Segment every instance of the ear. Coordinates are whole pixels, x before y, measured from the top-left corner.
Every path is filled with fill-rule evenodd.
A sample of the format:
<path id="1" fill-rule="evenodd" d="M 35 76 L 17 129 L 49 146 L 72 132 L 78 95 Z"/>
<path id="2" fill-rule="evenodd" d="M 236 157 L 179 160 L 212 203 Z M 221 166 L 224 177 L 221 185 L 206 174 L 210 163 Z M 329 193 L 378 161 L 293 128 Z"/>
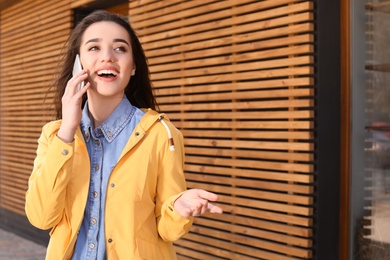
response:
<path id="1" fill-rule="evenodd" d="M 135 74 L 136 68 L 134 68 L 131 72 L 131 76 L 134 76 Z"/>

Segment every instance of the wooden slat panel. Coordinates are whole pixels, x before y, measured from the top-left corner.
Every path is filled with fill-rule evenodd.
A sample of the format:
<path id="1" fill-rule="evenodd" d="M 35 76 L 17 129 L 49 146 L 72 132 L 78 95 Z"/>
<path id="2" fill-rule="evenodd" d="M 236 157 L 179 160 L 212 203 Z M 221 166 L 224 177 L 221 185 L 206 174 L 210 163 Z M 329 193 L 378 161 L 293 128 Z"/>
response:
<path id="1" fill-rule="evenodd" d="M 311 1 L 278 0 L 268 1 L 175 1 L 171 4 L 166 1 L 135 1 L 130 1 L 130 18 L 143 44 L 148 59 L 155 92 L 160 108 L 183 134 L 186 154 L 185 171 L 188 187 L 202 188 L 219 194 L 221 199 L 217 203 L 226 211 L 223 216 L 211 215 L 195 220 L 194 227 L 189 235 L 175 244 L 180 259 L 308 259 L 312 257 L 313 240 L 315 145 L 315 119 L 314 56 L 315 48 L 313 6 Z"/>
<path id="2" fill-rule="evenodd" d="M 34 3 L 34 4 L 29 10 L 29 15 L 21 16 L 17 14 L 24 11 L 26 7 L 23 6 L 21 9 L 17 10 L 15 14 L 14 19 L 5 22 L 1 24 L 1 29 L 4 33 L 4 37 L 9 37 L 10 40 L 15 40 L 17 35 L 21 33 L 32 33 L 41 29 L 36 25 L 42 26 L 48 24 L 48 26 L 57 19 L 68 16 L 66 11 L 69 11 L 67 2 L 65 1 L 52 2 L 48 1 L 44 1 L 39 4 Z"/>
<path id="3" fill-rule="evenodd" d="M 255 22 L 249 24 L 234 26 L 228 30 L 223 29 L 203 32 L 204 30 L 208 30 L 211 28 L 216 28 L 212 25 L 208 24 L 208 27 L 196 28 L 200 33 L 187 35 L 179 37 L 173 37 L 164 32 L 162 34 L 150 36 L 142 36 L 141 38 L 144 43 L 143 45 L 146 50 L 150 50 L 168 46 L 174 46 L 186 43 L 193 43 L 202 40 L 216 39 L 226 37 L 230 34 L 237 34 L 241 35 L 245 33 L 254 33 L 253 28 L 259 28 L 263 29 L 257 34 L 264 38 L 269 37 L 272 35 L 277 36 L 284 36 L 285 34 L 289 35 L 289 30 L 293 29 L 302 31 L 305 28 L 311 27 L 307 24 L 303 24 L 302 27 L 292 25 L 296 23 L 306 22 L 313 19 L 312 14 L 310 13 L 302 13 L 300 14 L 292 15 L 287 17 L 277 18 L 271 20 Z M 233 25 L 231 21 L 229 25 Z M 193 31 L 188 29 L 188 31 L 194 32 Z M 279 26 L 285 26 L 284 28 Z"/>
<path id="4" fill-rule="evenodd" d="M 221 239 L 213 239 L 209 237 L 193 233 L 186 236 L 186 240 L 179 241 L 179 245 L 190 248 L 202 248 L 202 251 L 214 255 L 220 255 L 225 257 L 228 259 L 264 259 L 287 260 L 292 260 L 297 258 L 290 256 L 285 256 L 276 254 L 268 251 L 262 250 L 252 247 L 246 245 L 241 243 L 236 243 L 228 241 Z M 231 251 L 232 243 L 234 243 L 235 253 L 229 252 Z M 187 254 L 193 255 L 193 253 L 187 250 Z M 221 233 L 220 237 L 223 238 L 225 233 Z M 209 259 L 208 256 L 205 258 L 198 258 L 201 259 Z M 240 238 L 243 239 L 245 242 L 245 238 Z"/>
<path id="5" fill-rule="evenodd" d="M 1 119 L 0 132 L 1 145 L 0 150 L 0 180 L 1 186 L 0 207 L 21 215 L 25 215 L 24 210 L 25 191 L 27 190 L 27 181 L 31 172 L 37 146 L 37 141 L 44 123 L 53 119 L 53 110 L 48 106 L 53 94 L 47 91 L 53 79 L 53 73 L 59 59 L 59 55 L 72 27 L 72 12 L 69 8 L 69 1 L 45 1 L 41 0 L 33 1 L 22 0 L 17 4 L 11 6 L 1 11 L 1 32 L 0 45 L 1 49 L 0 64 L 0 115 Z M 43 104 L 46 99 L 47 103 Z"/>
<path id="6" fill-rule="evenodd" d="M 310 9 L 311 3 L 305 3 L 267 10 L 260 13 L 254 11 L 268 8 L 291 2 L 296 2 L 296 0 L 282 0 L 264 1 L 261 3 L 256 3 L 249 5 L 241 5 L 252 1 L 242 0 L 230 0 L 202 6 L 198 8 L 190 9 L 186 12 L 181 11 L 171 16 L 162 16 L 161 19 L 152 19 L 141 22 L 134 21 L 136 28 L 141 36 L 146 35 L 152 35 L 147 38 L 143 38 L 144 42 L 154 41 L 160 38 L 167 38 L 190 33 L 210 30 L 210 28 L 220 28 L 226 26 L 230 26 L 233 24 L 241 24 L 259 20 L 269 19 L 275 17 L 292 13 L 299 12 Z M 159 23 L 164 25 L 156 27 L 152 26 Z M 179 18 L 187 18 L 184 21 Z M 159 34 L 155 32 L 164 32 Z M 143 30 L 140 28 L 148 28 Z M 250 15 L 246 13 L 251 12 Z M 219 10 L 224 10 L 219 12 Z"/>

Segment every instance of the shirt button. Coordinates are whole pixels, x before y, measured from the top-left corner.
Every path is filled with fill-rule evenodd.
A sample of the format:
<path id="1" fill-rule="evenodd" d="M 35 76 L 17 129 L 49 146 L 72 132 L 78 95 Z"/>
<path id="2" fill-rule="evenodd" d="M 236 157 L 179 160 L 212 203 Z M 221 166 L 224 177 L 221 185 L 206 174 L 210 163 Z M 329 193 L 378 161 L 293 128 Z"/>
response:
<path id="1" fill-rule="evenodd" d="M 88 140 L 89 137 L 89 133 L 86 133 L 85 136 Z"/>
<path id="2" fill-rule="evenodd" d="M 110 238 L 108 239 L 108 243 L 112 243 L 113 240 Z"/>
<path id="3" fill-rule="evenodd" d="M 109 135 L 107 136 L 111 138 L 113 135 L 111 131 L 110 131 L 107 133 Z"/>
<path id="4" fill-rule="evenodd" d="M 115 184 L 113 183 L 112 182 L 110 186 L 113 188 L 115 187 Z"/>
<path id="5" fill-rule="evenodd" d="M 63 149 L 62 152 L 63 155 L 67 155 L 68 154 L 68 150 L 67 149 Z"/>
<path id="6" fill-rule="evenodd" d="M 97 222 L 95 218 L 92 218 L 91 221 L 91 222 L 94 226 Z"/>
<path id="7" fill-rule="evenodd" d="M 100 144 L 100 140 L 95 140 L 95 144 L 99 146 Z"/>
<path id="8" fill-rule="evenodd" d="M 95 245 L 92 243 L 90 243 L 89 247 L 92 249 L 94 249 Z"/>
<path id="9" fill-rule="evenodd" d="M 101 129 L 99 127 L 98 132 L 100 134 L 102 134 L 103 133 Z"/>
<path id="10" fill-rule="evenodd" d="M 95 199 L 98 195 L 98 192 L 94 191 L 96 192 L 93 192 L 93 196 Z"/>
<path id="11" fill-rule="evenodd" d="M 95 171 L 99 171 L 100 168 L 99 165 L 95 165 L 94 169 L 95 167 Z"/>

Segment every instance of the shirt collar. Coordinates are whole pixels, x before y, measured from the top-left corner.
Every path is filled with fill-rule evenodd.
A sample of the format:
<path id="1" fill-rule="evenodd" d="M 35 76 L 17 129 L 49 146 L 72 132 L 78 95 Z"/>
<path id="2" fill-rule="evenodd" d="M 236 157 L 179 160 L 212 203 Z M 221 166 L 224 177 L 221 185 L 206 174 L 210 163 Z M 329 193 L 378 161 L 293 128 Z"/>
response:
<path id="1" fill-rule="evenodd" d="M 124 97 L 120 103 L 106 121 L 102 125 L 95 129 L 93 129 L 92 121 L 89 116 L 88 107 L 88 101 L 86 102 L 82 112 L 82 117 L 80 125 L 85 139 L 87 143 L 90 138 L 90 133 L 95 132 L 102 133 L 105 138 L 109 143 L 113 141 L 117 135 L 121 132 L 130 121 L 135 111 L 134 107 L 133 107 L 128 99 L 124 95 Z"/>

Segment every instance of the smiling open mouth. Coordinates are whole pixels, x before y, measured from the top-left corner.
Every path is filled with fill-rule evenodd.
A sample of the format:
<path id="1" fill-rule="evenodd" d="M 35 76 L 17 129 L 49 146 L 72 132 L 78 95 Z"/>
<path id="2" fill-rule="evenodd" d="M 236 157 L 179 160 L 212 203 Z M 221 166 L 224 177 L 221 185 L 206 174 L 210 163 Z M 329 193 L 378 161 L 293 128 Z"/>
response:
<path id="1" fill-rule="evenodd" d="M 111 78 L 116 77 L 118 73 L 116 71 L 110 70 L 102 70 L 97 72 L 98 76 L 107 78 Z"/>

